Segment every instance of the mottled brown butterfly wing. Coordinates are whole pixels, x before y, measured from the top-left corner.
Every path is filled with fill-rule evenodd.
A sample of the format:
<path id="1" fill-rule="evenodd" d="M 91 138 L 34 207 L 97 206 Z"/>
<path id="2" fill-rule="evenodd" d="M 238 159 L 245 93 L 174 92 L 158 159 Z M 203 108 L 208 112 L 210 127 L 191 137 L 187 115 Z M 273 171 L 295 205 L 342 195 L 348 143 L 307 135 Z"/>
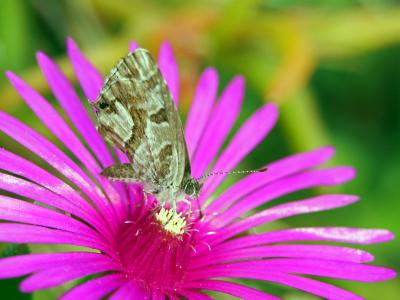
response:
<path id="1" fill-rule="evenodd" d="M 182 183 L 185 178 L 190 178 L 190 166 L 181 121 L 165 81 L 156 63 L 147 50 L 138 49 L 122 59 L 111 71 L 94 105 L 98 123 L 98 130 L 109 143 L 117 147 L 127 155 L 131 162 L 130 164 L 114 165 L 104 170 L 102 174 L 112 179 L 143 183 L 147 191 L 160 194 L 160 202 L 167 201 L 161 198 L 167 198 L 179 193 L 182 188 Z"/>

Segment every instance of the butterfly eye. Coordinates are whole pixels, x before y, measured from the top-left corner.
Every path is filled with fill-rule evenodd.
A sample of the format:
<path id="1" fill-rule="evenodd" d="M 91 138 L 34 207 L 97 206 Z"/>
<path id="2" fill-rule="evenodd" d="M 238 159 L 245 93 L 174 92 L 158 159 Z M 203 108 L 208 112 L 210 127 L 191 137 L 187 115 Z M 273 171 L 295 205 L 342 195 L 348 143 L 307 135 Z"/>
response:
<path id="1" fill-rule="evenodd" d="M 185 194 L 190 197 L 192 197 L 194 193 L 195 192 L 194 187 L 191 183 L 187 183 L 189 184 L 186 184 L 185 189 Z"/>
<path id="2" fill-rule="evenodd" d="M 99 108 L 102 109 L 104 109 L 108 107 L 110 105 L 108 103 L 104 102 L 100 102 L 99 104 Z"/>
<path id="3" fill-rule="evenodd" d="M 198 182 L 196 180 L 192 179 L 185 184 L 184 189 L 185 194 L 191 198 L 197 197 L 200 191 L 200 186 Z"/>

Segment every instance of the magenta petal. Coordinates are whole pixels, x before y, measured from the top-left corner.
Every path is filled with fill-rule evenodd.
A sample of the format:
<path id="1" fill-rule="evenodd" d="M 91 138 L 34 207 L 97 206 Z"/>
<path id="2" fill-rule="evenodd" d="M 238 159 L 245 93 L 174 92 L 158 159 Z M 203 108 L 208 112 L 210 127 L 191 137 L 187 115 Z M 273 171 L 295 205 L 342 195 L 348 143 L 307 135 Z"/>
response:
<path id="1" fill-rule="evenodd" d="M 89 252 L 66 252 L 64 253 L 35 254 L 19 255 L 0 259 L 0 278 L 8 278 L 17 277 L 29 274 L 33 272 L 49 268 L 49 267 L 60 266 L 72 263 L 81 264 L 85 264 L 85 262 L 89 262 L 100 259 L 100 257 L 106 260 L 110 260 L 106 255 Z"/>
<path id="2" fill-rule="evenodd" d="M 86 247 L 102 251 L 112 255 L 115 251 L 110 245 L 94 238 L 78 235 L 74 233 L 32 225 L 3 223 L 0 223 L 0 241 L 14 243 L 40 243 L 73 245 Z"/>
<path id="3" fill-rule="evenodd" d="M 103 79 L 101 75 L 92 65 L 80 51 L 75 43 L 71 38 L 67 38 L 67 52 L 73 67 L 75 73 L 86 97 L 91 101 L 95 101 L 98 95 L 103 84 Z"/>
<path id="4" fill-rule="evenodd" d="M 179 294 L 185 298 L 183 299 L 198 300 L 212 300 L 213 298 L 203 293 L 192 290 L 184 289 L 179 289 Z"/>
<path id="5" fill-rule="evenodd" d="M 206 209 L 213 212 L 222 210 L 226 205 L 231 204 L 240 198 L 254 191 L 267 184 L 282 178 L 286 176 L 295 174 L 302 170 L 317 166 L 330 159 L 334 153 L 334 149 L 330 147 L 323 147 L 312 151 L 293 155 L 272 163 L 268 165 L 268 171 L 263 173 L 256 173 L 247 176 L 232 186 L 221 195 L 216 198 Z"/>
<path id="6" fill-rule="evenodd" d="M 0 130 L 14 139 L 39 156 L 70 180 L 86 193 L 101 211 L 104 215 L 108 216 L 110 225 L 116 226 L 116 219 L 113 209 L 98 187 L 93 182 L 83 171 L 83 170 L 58 148 L 42 136 L 14 118 L 0 111 Z"/>
<path id="7" fill-rule="evenodd" d="M 57 137 L 93 175 L 102 186 L 110 198 L 115 199 L 119 199 L 119 194 L 117 194 L 110 182 L 100 175 L 101 170 L 102 170 L 94 158 L 68 126 L 62 118 L 50 104 L 39 94 L 19 78 L 11 72 L 7 72 L 7 76 L 10 80 L 14 87 L 25 101 L 43 122 Z"/>
<path id="8" fill-rule="evenodd" d="M 150 296 L 149 291 L 147 291 L 143 288 L 137 286 L 134 282 L 130 281 L 115 291 L 109 299 L 110 300 L 118 300 L 141 299 L 146 300 L 155 299 Z"/>
<path id="9" fill-rule="evenodd" d="M 274 126 L 278 117 L 278 108 L 273 104 L 266 104 L 252 115 L 241 127 L 232 139 L 229 144 L 220 156 L 212 168 L 212 172 L 230 171 L 250 152 L 261 142 Z M 208 178 L 202 189 L 201 198 L 200 203 L 204 203 L 215 190 L 217 187 L 224 179 L 228 175 L 224 174 L 224 175 L 213 176 Z"/>
<path id="10" fill-rule="evenodd" d="M 95 227 L 105 236 L 111 240 L 109 229 L 97 211 L 82 198 L 75 190 L 55 176 L 40 168 L 29 161 L 14 154 L 4 149 L 0 149 L 0 168 L 7 171 L 26 178 L 45 188 L 40 187 L 23 180 L 19 180 L 14 177 L 3 174 L 0 178 L 0 186 L 6 190 L 64 210 L 70 212 L 86 221 Z"/>
<path id="11" fill-rule="evenodd" d="M 161 73 L 163 76 L 171 93 L 173 99 L 177 107 L 179 102 L 179 73 L 178 66 L 175 59 L 172 49 L 168 42 L 164 42 L 161 46 L 159 52 L 158 62 Z"/>
<path id="12" fill-rule="evenodd" d="M 215 101 L 217 96 L 218 88 L 218 74 L 216 70 L 212 68 L 208 68 L 202 74 L 197 85 L 194 98 L 185 125 L 185 136 L 187 144 L 188 153 L 191 159 L 198 145 L 202 133 L 207 124 Z"/>
<path id="13" fill-rule="evenodd" d="M 185 288 L 193 288 L 210 290 L 220 292 L 241 298 L 242 299 L 252 299 L 256 300 L 260 299 L 269 300 L 279 300 L 280 298 L 275 296 L 264 293 L 255 289 L 244 286 L 236 283 L 218 280 L 200 280 L 202 281 L 197 281 L 185 283 Z"/>
<path id="14" fill-rule="evenodd" d="M 139 49 L 139 46 L 137 42 L 135 41 L 131 41 L 128 48 L 129 52 L 134 52 L 138 47 Z"/>
<path id="15" fill-rule="evenodd" d="M 0 195 L 0 219 L 2 220 L 26 223 L 28 224 L 44 226 L 72 232 L 78 235 L 100 238 L 98 234 L 91 228 L 73 218 L 49 209 L 20 200 Z"/>
<path id="16" fill-rule="evenodd" d="M 220 277 L 241 278 L 263 280 L 272 282 L 292 287 L 325 298 L 323 299 L 342 300 L 363 300 L 363 298 L 347 291 L 328 284 L 311 279 L 289 274 L 278 272 L 274 272 L 266 270 L 261 271 L 259 270 L 255 270 L 232 267 L 224 269 L 216 270 L 211 272 L 207 271 L 205 276 L 197 275 L 194 277 L 206 277 L 204 278 L 213 277 Z M 187 279 L 191 281 L 191 278 Z"/>
<path id="17" fill-rule="evenodd" d="M 379 229 L 365 229 L 341 227 L 306 227 L 304 228 L 296 228 L 279 230 L 258 234 L 254 234 L 234 239 L 223 243 L 221 246 L 233 248 L 242 248 L 257 245 L 277 243 L 287 242 L 310 241 L 319 241 L 340 242 L 366 245 L 371 244 L 385 242 L 393 239 L 394 235 L 390 231 Z"/>
<path id="18" fill-rule="evenodd" d="M 11 72 L 6 72 L 6 74 L 15 89 L 40 119 L 67 147 L 73 153 L 94 175 L 98 174 L 101 170 L 97 163 L 91 155 L 68 126 L 62 118 L 54 108 L 39 94 L 17 76 Z"/>
<path id="19" fill-rule="evenodd" d="M 226 239 L 250 228 L 256 227 L 267 222 L 270 222 L 282 219 L 290 216 L 327 210 L 336 208 L 346 206 L 358 200 L 358 196 L 346 195 L 321 195 L 309 199 L 282 204 L 262 211 L 228 226 L 218 232 L 218 236 L 215 240 Z"/>
<path id="20" fill-rule="evenodd" d="M 243 77 L 237 75 L 229 84 L 225 89 L 219 101 L 213 111 L 199 143 L 198 148 L 193 156 L 192 165 L 192 175 L 196 178 L 202 176 L 220 149 L 232 127 L 240 111 L 244 93 L 244 85 L 245 85 Z"/>
<path id="21" fill-rule="evenodd" d="M 106 146 L 105 142 L 97 131 L 86 110 L 70 82 L 67 79 L 55 63 L 43 53 L 37 53 L 37 59 L 40 67 L 47 81 L 57 100 L 61 105 L 90 148 L 104 167 L 106 167 L 114 163 L 114 161 Z"/>
<path id="22" fill-rule="evenodd" d="M 224 226 L 243 214 L 259 206 L 279 197 L 286 195 L 293 192 L 312 187 L 337 185 L 350 180 L 354 177 L 355 173 L 354 169 L 349 167 L 336 167 L 334 168 L 319 170 L 315 170 L 284 178 L 265 186 L 246 196 L 241 199 L 231 207 L 217 217 L 218 226 Z"/>
<path id="23" fill-rule="evenodd" d="M 374 257 L 370 254 L 362 250 L 346 247 L 322 245 L 283 245 L 261 246 L 243 248 L 238 244 L 225 245 L 224 244 L 214 247 L 212 252 L 206 252 L 201 256 L 195 257 L 191 265 L 191 269 L 227 261 L 262 258 L 280 257 L 297 258 L 310 258 L 337 261 L 357 262 L 358 263 L 372 261 Z"/>
<path id="24" fill-rule="evenodd" d="M 102 258 L 92 261 L 87 261 L 84 263 L 78 263 L 74 262 L 60 266 L 54 266 L 33 274 L 21 282 L 20 289 L 24 292 L 30 293 L 39 290 L 54 287 L 65 283 L 71 280 L 98 273 L 108 271 L 114 271 L 118 270 L 118 264 L 105 259 L 103 256 Z"/>
<path id="25" fill-rule="evenodd" d="M 97 300 L 101 299 L 108 294 L 117 288 L 123 285 L 126 281 L 123 275 L 117 274 L 112 274 L 110 275 L 106 275 L 102 277 L 96 278 L 79 285 L 69 291 L 60 298 L 60 300 L 74 300 L 78 299 L 93 300 Z"/>
<path id="26" fill-rule="evenodd" d="M 85 215 L 70 201 L 59 196 L 45 188 L 33 183 L 11 175 L 0 173 L 0 189 L 31 199 L 48 205 L 52 207 L 60 209 L 77 216 L 82 218 L 90 223 L 90 219 L 87 219 Z M 1 153 L 0 158 L 1 160 Z"/>
<path id="27" fill-rule="evenodd" d="M 151 300 L 165 300 L 165 298 L 164 294 L 160 293 L 162 292 L 154 291 L 154 290 L 152 291 Z"/>
<path id="28" fill-rule="evenodd" d="M 250 270 L 262 272 L 266 270 L 274 272 L 295 273 L 300 274 L 320 276 L 363 282 L 373 282 L 382 281 L 394 278 L 396 275 L 395 271 L 386 268 L 350 262 L 343 262 L 312 259 L 287 258 L 287 259 L 279 258 L 281 259 L 274 259 L 254 261 L 239 262 L 214 265 L 198 269 L 199 271 L 192 271 L 191 274 L 203 274 L 203 272 L 207 273 L 210 277 L 221 276 L 219 274 L 230 270 L 234 272 L 234 270 Z"/>

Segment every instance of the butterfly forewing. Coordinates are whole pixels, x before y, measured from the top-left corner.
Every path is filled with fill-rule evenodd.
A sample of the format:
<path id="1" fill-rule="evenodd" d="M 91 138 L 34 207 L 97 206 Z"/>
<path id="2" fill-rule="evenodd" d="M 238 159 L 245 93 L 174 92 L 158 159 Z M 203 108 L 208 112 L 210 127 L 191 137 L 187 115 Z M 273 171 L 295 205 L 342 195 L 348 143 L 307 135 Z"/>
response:
<path id="1" fill-rule="evenodd" d="M 113 179 L 129 181 L 142 183 L 151 189 L 159 191 L 170 189 L 175 194 L 180 187 L 185 176 L 190 176 L 190 164 L 188 159 L 185 140 L 180 119 L 170 93 L 157 65 L 147 50 L 138 49 L 134 52 L 130 53 L 117 64 L 111 71 L 94 105 L 98 123 L 98 130 L 109 143 L 117 147 L 127 155 L 132 163 L 124 165 L 114 165 L 104 170 L 103 174 Z"/>

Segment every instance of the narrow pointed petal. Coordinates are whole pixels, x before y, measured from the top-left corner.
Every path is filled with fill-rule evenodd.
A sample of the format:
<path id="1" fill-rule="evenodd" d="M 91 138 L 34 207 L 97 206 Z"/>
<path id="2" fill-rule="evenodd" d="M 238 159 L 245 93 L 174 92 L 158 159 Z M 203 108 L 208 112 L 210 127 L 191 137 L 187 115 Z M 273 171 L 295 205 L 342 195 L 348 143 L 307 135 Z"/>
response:
<path id="1" fill-rule="evenodd" d="M 263 140 L 275 125 L 278 117 L 278 108 L 273 104 L 266 104 L 252 115 L 241 127 L 232 139 L 230 143 L 222 153 L 212 168 L 212 172 L 230 171 Z M 225 178 L 227 174 L 221 174 L 221 175 L 209 177 L 202 189 L 201 198 L 200 203 L 204 203 L 212 194 L 218 186 Z"/>
<path id="2" fill-rule="evenodd" d="M 363 300 L 364 298 L 329 284 L 328 284 L 311 279 L 289 274 L 264 270 L 263 271 L 255 270 L 231 268 L 223 270 L 218 270 L 209 275 L 212 277 L 222 277 L 241 278 L 263 280 L 280 284 L 295 288 L 324 298 L 334 300 L 338 299 L 345 300 Z"/>
<path id="3" fill-rule="evenodd" d="M 92 300 L 96 300 L 101 299 L 117 288 L 123 285 L 126 281 L 123 275 L 117 274 L 112 274 L 110 275 L 106 275 L 98 278 L 92 279 L 84 283 L 77 286 L 70 290 L 59 299 L 62 300 L 74 300 L 79 299 Z"/>
<path id="4" fill-rule="evenodd" d="M 128 48 L 129 52 L 134 52 L 138 47 L 139 49 L 139 46 L 137 42 L 135 41 L 131 41 Z"/>
<path id="5" fill-rule="evenodd" d="M 154 298 L 150 296 L 149 292 L 135 284 L 134 282 L 130 281 L 122 286 L 113 293 L 109 299 L 110 300 L 118 300 L 135 299 L 150 300 L 150 299 L 154 300 Z"/>
<path id="6" fill-rule="evenodd" d="M 218 74 L 216 70 L 212 68 L 208 68 L 202 74 L 197 85 L 194 97 L 185 126 L 185 135 L 189 156 L 191 159 L 197 148 L 202 134 L 209 120 L 212 109 L 217 96 L 218 88 Z"/>
<path id="7" fill-rule="evenodd" d="M 247 287 L 236 283 L 218 280 L 200 280 L 202 281 L 197 281 L 186 283 L 185 286 L 187 288 L 191 288 L 202 289 L 220 292 L 244 299 L 265 300 L 278 300 L 282 298 L 271 295 L 265 293 L 252 288 Z"/>
<path id="8" fill-rule="evenodd" d="M 171 93 L 173 99 L 175 103 L 176 107 L 178 107 L 179 101 L 179 72 L 177 63 L 174 56 L 173 51 L 171 47 L 168 42 L 164 42 L 161 46 L 159 52 L 158 62 L 161 73 L 163 76 Z"/>
<path id="9" fill-rule="evenodd" d="M 67 52 L 73 67 L 75 73 L 86 97 L 89 101 L 94 102 L 98 95 L 103 84 L 103 79 L 100 73 L 96 69 L 86 58 L 80 51 L 78 47 L 72 38 L 67 38 Z"/>
<path id="10" fill-rule="evenodd" d="M 37 58 L 40 67 L 50 87 L 56 98 L 72 122 L 102 165 L 104 167 L 108 166 L 114 163 L 114 161 L 106 146 L 105 142 L 97 131 L 79 97 L 71 84 L 55 63 L 43 53 L 38 53 Z"/>
<path id="11" fill-rule="evenodd" d="M 84 264 L 80 263 L 71 263 L 60 266 L 54 266 L 33 274 L 21 282 L 20 287 L 23 292 L 31 293 L 40 290 L 55 287 L 70 281 L 76 279 L 102 272 L 118 270 L 118 264 L 102 258 L 94 261 L 86 261 Z"/>
<path id="12" fill-rule="evenodd" d="M 322 245 L 283 245 L 261 246 L 242 248 L 237 248 L 238 244 L 232 244 L 230 247 L 223 244 L 216 247 L 214 247 L 212 252 L 205 252 L 204 255 L 195 257 L 191 265 L 191 268 L 197 268 L 226 261 L 268 258 L 275 257 L 300 258 L 308 258 L 361 263 L 372 261 L 374 257 L 369 253 L 359 249 L 345 247 Z"/>
<path id="13" fill-rule="evenodd" d="M 4 149 L 0 149 L 0 168 L 11 173 L 18 175 L 36 183 L 38 186 L 31 184 L 27 181 L 11 176 L 4 174 L 0 175 L 0 185 L 3 189 L 64 210 L 78 216 L 92 225 L 103 235 L 109 240 L 111 239 L 111 233 L 105 221 L 93 207 L 75 190 L 58 178 L 29 161 Z"/>
<path id="14" fill-rule="evenodd" d="M 366 245 L 385 242 L 393 239 L 394 235 L 389 231 L 381 229 L 365 229 L 342 227 L 306 227 L 302 228 L 295 228 L 272 231 L 260 234 L 254 234 L 243 237 L 240 237 L 223 243 L 224 247 L 241 248 L 257 245 L 304 241 L 320 241 L 339 242 Z"/>
<path id="15" fill-rule="evenodd" d="M 21 96 L 34 112 L 57 138 L 60 140 L 91 173 L 101 185 L 109 197 L 115 199 L 115 201 L 121 201 L 120 196 L 115 190 L 108 180 L 101 176 L 100 175 L 102 169 L 98 164 L 94 158 L 69 127 L 58 113 L 43 97 L 30 87 L 18 77 L 11 72 L 7 72 L 6 74 L 10 81 Z"/>
<path id="16" fill-rule="evenodd" d="M 25 223 L 34 225 L 38 225 L 68 231 L 79 235 L 100 238 L 96 232 L 86 225 L 70 217 L 55 211 L 24 201 L 0 195 L 0 218 L 1 220 Z"/>
<path id="17" fill-rule="evenodd" d="M 202 176 L 209 166 L 217 154 L 229 133 L 239 114 L 244 95 L 244 80 L 242 76 L 237 76 L 231 81 L 225 89 L 219 101 L 213 111 L 202 136 L 197 150 L 193 157 L 192 166 L 192 175 L 196 178 Z"/>
<path id="18" fill-rule="evenodd" d="M 0 111 L 0 130 L 15 140 L 20 143 L 43 159 L 79 187 L 96 205 L 104 215 L 108 216 L 110 224 L 115 226 L 117 221 L 113 210 L 110 204 L 95 183 L 86 175 L 82 169 L 65 154 L 52 143 L 27 126 L 16 119 Z"/>
<path id="19" fill-rule="evenodd" d="M 85 263 L 101 259 L 110 260 L 106 255 L 90 252 L 66 252 L 64 253 L 55 253 L 35 254 L 19 255 L 0 259 L 0 278 L 10 278 L 22 276 L 57 265 L 58 266 L 62 266 L 70 263 L 83 264 Z"/>
<path id="20" fill-rule="evenodd" d="M 85 215 L 75 205 L 69 201 L 59 196 L 45 188 L 33 183 L 11 175 L 5 174 L 0 172 L 0 189 L 40 202 L 48 205 L 52 207 L 60 209 L 77 216 L 82 218 L 90 223 L 90 219 L 86 219 Z"/>
<path id="21" fill-rule="evenodd" d="M 69 232 L 39 226 L 31 225 L 8 223 L 0 223 L 0 241 L 14 243 L 36 243 L 59 244 L 82 246 L 85 247 L 102 251 L 112 255 L 114 252 L 110 245 L 94 238 L 82 236 Z"/>
<path id="22" fill-rule="evenodd" d="M 251 193 L 265 185 L 277 180 L 304 170 L 310 168 L 315 167 L 325 162 L 331 158 L 334 153 L 334 149 L 331 147 L 323 147 L 312 151 L 293 155 L 282 159 L 267 165 L 267 172 L 259 173 L 255 173 L 247 176 L 232 186 L 222 194 L 215 199 L 211 204 L 206 207 L 206 211 L 220 211 L 226 206 L 231 204 L 247 194 Z"/>
<path id="23" fill-rule="evenodd" d="M 396 276 L 396 272 L 386 268 L 375 266 L 349 262 L 342 262 L 325 260 L 292 258 L 290 259 L 279 258 L 275 259 L 253 261 L 239 262 L 222 264 L 205 267 L 192 271 L 190 276 L 194 275 L 196 277 L 203 273 L 207 273 L 209 277 L 215 277 L 229 270 L 233 272 L 240 270 L 249 270 L 261 272 L 268 270 L 274 272 L 292 273 L 319 276 L 348 280 L 363 282 L 374 282 L 392 279 Z"/>
<path id="24" fill-rule="evenodd" d="M 217 216 L 217 221 L 215 222 L 219 227 L 224 226 L 243 214 L 255 208 L 272 200 L 299 190 L 321 186 L 332 186 L 344 183 L 354 178 L 355 172 L 353 168 L 347 167 L 337 167 L 333 168 L 320 170 L 315 170 L 284 178 L 267 185 L 244 197 L 234 204 L 224 212 Z"/>
<path id="25" fill-rule="evenodd" d="M 316 212 L 320 211 L 329 210 L 340 207 L 346 206 L 353 203 L 359 199 L 357 196 L 347 195 L 324 195 L 311 198 L 305 200 L 295 201 L 288 203 L 279 205 L 265 210 L 225 227 L 218 232 L 218 238 L 213 239 L 213 241 L 226 239 L 251 228 L 256 227 L 267 222 L 270 222 L 296 215 Z"/>

